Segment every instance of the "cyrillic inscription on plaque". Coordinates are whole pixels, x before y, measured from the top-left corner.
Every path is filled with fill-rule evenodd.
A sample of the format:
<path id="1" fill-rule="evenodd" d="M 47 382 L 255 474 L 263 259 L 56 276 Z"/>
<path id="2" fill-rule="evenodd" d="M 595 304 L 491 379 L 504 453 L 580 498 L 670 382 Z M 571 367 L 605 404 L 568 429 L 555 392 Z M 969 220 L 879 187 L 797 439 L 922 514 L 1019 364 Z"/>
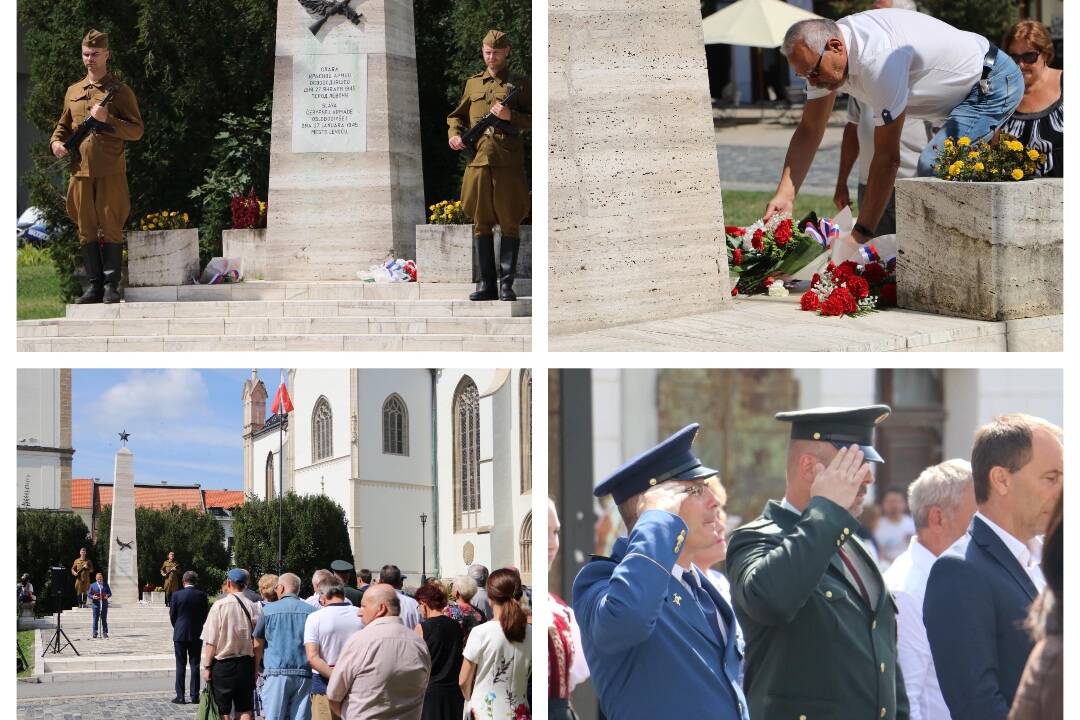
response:
<path id="1" fill-rule="evenodd" d="M 133 554 L 129 552 L 120 552 L 115 557 L 115 570 L 118 576 L 128 577 L 134 575 Z"/>
<path id="2" fill-rule="evenodd" d="M 366 152 L 366 122 L 367 54 L 343 54 L 339 55 L 293 55 L 293 79 L 292 148 L 293 153 L 318 152 Z"/>

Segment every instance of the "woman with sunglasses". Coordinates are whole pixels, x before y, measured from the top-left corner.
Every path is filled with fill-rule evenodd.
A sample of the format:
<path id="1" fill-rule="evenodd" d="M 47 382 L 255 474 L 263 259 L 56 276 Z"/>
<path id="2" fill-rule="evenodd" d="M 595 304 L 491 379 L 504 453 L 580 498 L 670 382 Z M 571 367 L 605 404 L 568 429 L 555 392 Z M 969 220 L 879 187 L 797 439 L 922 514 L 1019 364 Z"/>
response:
<path id="1" fill-rule="evenodd" d="M 1044 24 L 1031 20 L 1022 20 L 1011 27 L 1003 37 L 1002 47 L 1019 66 L 1024 78 L 1024 94 L 1016 111 L 1002 127 L 1000 131 L 1013 135 L 1027 147 L 1031 147 L 1047 155 L 1047 163 L 1036 171 L 1037 175 L 1049 177 L 1063 177 L 1063 135 L 1064 127 L 1063 104 L 1063 70 L 1049 67 L 1055 56 L 1054 47 Z"/>

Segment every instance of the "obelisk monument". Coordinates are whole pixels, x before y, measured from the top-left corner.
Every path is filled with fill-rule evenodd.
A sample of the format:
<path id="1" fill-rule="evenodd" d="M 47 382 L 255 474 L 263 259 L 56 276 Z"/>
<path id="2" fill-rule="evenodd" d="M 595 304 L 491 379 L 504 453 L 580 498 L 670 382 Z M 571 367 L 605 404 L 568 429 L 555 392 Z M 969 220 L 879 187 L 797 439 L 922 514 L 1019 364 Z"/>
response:
<path id="1" fill-rule="evenodd" d="M 267 280 L 356 280 L 356 273 L 384 260 L 388 253 L 415 260 L 415 225 L 425 223 L 413 9 L 412 0 L 353 0 L 311 32 L 322 16 L 309 13 L 297 0 L 278 0 L 270 171 L 266 243 L 255 258 L 244 260 Z"/>
<path id="2" fill-rule="evenodd" d="M 108 539 L 109 547 L 108 583 L 112 590 L 112 604 L 135 603 L 139 601 L 138 570 L 138 556 L 136 533 L 133 453 L 126 446 L 128 435 L 126 431 L 120 434 L 123 446 L 117 451 L 115 458 L 111 523 L 110 534 Z"/>

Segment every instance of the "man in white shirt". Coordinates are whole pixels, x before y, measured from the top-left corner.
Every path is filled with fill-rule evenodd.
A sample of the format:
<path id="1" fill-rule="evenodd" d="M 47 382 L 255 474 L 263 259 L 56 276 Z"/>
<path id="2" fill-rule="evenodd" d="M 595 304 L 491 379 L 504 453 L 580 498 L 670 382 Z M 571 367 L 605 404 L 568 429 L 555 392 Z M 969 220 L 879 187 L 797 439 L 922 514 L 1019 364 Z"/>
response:
<path id="1" fill-rule="evenodd" d="M 941 129 L 919 157 L 918 175 L 928 177 L 945 138 L 969 137 L 973 142 L 989 136 L 1012 115 L 1024 93 L 1023 77 L 1016 63 L 981 36 L 956 29 L 926 14 L 891 8 L 858 13 L 835 22 L 821 18 L 797 22 L 788 31 L 781 49 L 794 72 L 808 81 L 807 102 L 799 125 L 792 137 L 776 194 L 766 207 L 765 218 L 777 212 L 790 212 L 822 139 L 838 91 L 847 93 L 873 112 L 874 142 L 865 198 L 850 238 L 864 244 L 871 239 L 888 201 L 901 160 L 901 136 L 906 119 L 942 122 Z"/>
<path id="2" fill-rule="evenodd" d="M 913 515 L 916 532 L 907 550 L 897 557 L 883 577 L 897 604 L 899 625 L 898 649 L 900 665 L 909 702 L 910 720 L 949 720 L 950 716 L 941 693 L 923 619 L 923 603 L 927 579 L 935 560 L 964 534 L 976 509 L 970 462 L 960 459 L 954 459 L 926 468 L 908 488 L 909 504 Z"/>
<path id="3" fill-rule="evenodd" d="M 1024 625 L 1031 604 L 1045 585 L 1037 555 L 1029 544 L 1045 531 L 1054 506 L 1063 489 L 1063 450 L 1061 429 L 1045 420 L 1024 414 L 1002 415 L 977 430 L 972 455 L 973 484 L 978 508 L 967 535 L 942 555 L 930 570 L 923 607 L 924 620 L 941 690 L 953 720 L 1006 720 L 1033 643 Z"/>
<path id="4" fill-rule="evenodd" d="M 873 530 L 874 540 L 879 552 L 879 566 L 884 572 L 898 556 L 907 549 L 910 540 L 916 533 L 915 523 L 907 511 L 904 491 L 898 488 L 888 488 L 882 496 L 882 514 Z M 961 533 L 966 527 L 966 522 Z"/>
<path id="5" fill-rule="evenodd" d="M 402 624 L 411 631 L 420 623 L 419 605 L 415 599 L 404 593 L 402 589 L 404 578 L 399 568 L 395 565 L 384 565 L 380 572 L 380 582 L 392 586 L 397 594 L 400 607 L 399 612 Z"/>
<path id="6" fill-rule="evenodd" d="M 323 607 L 306 618 L 304 629 L 304 647 L 313 675 L 311 689 L 311 706 L 312 720 L 331 720 L 330 707 L 326 696 L 328 683 L 341 651 L 352 635 L 363 629 L 364 624 L 358 613 L 358 609 L 350 604 L 346 598 L 344 584 L 335 577 L 325 579 L 317 589 Z"/>

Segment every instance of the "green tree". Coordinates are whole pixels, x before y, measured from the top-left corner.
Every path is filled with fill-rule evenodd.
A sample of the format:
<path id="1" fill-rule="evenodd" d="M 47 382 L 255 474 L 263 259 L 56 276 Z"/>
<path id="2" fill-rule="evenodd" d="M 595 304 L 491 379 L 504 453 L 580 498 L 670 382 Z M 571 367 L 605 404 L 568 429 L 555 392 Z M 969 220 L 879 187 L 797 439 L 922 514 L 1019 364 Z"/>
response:
<path id="1" fill-rule="evenodd" d="M 328 568 L 333 559 L 342 559 L 352 562 L 353 557 L 350 545 L 344 509 L 334 501 L 323 495 L 301 496 L 289 491 L 282 498 L 283 571 L 295 573 L 302 580 L 302 593 L 311 593 L 310 578 L 317 569 Z M 249 496 L 242 505 L 235 508 L 233 529 L 236 564 L 249 570 L 255 580 L 264 573 L 277 573 L 278 519 L 278 503 L 277 499 L 268 501 Z"/>
<path id="2" fill-rule="evenodd" d="M 214 594 L 219 588 L 229 561 L 229 554 L 224 545 L 224 530 L 213 516 L 201 510 L 174 505 L 166 509 L 135 508 L 138 555 L 138 580 L 140 591 L 147 583 L 156 587 L 163 585 L 160 569 L 169 551 L 173 551 L 182 571 L 195 570 L 199 575 L 199 588 Z M 97 519 L 96 548 L 99 557 L 107 558 L 111 544 L 117 541 L 111 535 L 111 506 L 106 506 Z"/>
<path id="3" fill-rule="evenodd" d="M 62 607 L 66 609 L 75 605 L 74 580 L 70 575 L 71 564 L 79 555 L 79 549 L 85 546 L 96 570 L 100 566 L 97 554 L 89 539 L 89 531 L 82 519 L 74 513 L 44 510 L 17 509 L 17 574 L 29 573 L 37 598 L 35 610 L 40 613 L 56 612 L 53 602 L 50 567 L 60 566 L 65 568 L 67 582 L 63 583 Z"/>
<path id="4" fill-rule="evenodd" d="M 481 53 L 481 42 L 488 30 L 495 28 L 507 33 L 511 42 L 510 72 L 517 77 L 531 77 L 531 3 L 527 0 L 456 0 L 452 4 L 435 0 L 416 0 L 414 9 L 423 161 L 426 205 L 459 196 L 465 158 L 448 148 L 446 117 L 459 101 L 466 79 L 484 68 Z M 527 150 L 525 164 L 527 176 L 531 173 L 531 151 Z M 533 97 L 534 105 L 545 100 Z"/>
<path id="5" fill-rule="evenodd" d="M 141 141 L 127 144 L 127 170 L 132 199 L 131 224 L 147 213 L 163 209 L 188 210 L 195 226 L 202 221 L 200 209 L 187 198 L 215 161 L 211 153 L 220 118 L 228 112 L 250 117 L 256 105 L 272 94 L 276 4 L 262 0 L 119 0 L 105 4 L 88 0 L 18 0 L 18 21 L 30 62 L 30 90 L 23 113 L 47 138 L 60 114 L 65 89 L 86 75 L 80 61 L 80 41 L 88 29 L 95 28 L 110 34 L 110 71 L 134 89 L 147 130 Z M 45 171 L 54 162 L 45 141 L 34 148 L 35 168 L 27 179 L 32 204 L 40 207 L 57 234 L 53 244 L 53 255 L 67 298 L 80 291 L 71 276 L 77 265 L 77 232 L 65 213 L 66 170 Z"/>

